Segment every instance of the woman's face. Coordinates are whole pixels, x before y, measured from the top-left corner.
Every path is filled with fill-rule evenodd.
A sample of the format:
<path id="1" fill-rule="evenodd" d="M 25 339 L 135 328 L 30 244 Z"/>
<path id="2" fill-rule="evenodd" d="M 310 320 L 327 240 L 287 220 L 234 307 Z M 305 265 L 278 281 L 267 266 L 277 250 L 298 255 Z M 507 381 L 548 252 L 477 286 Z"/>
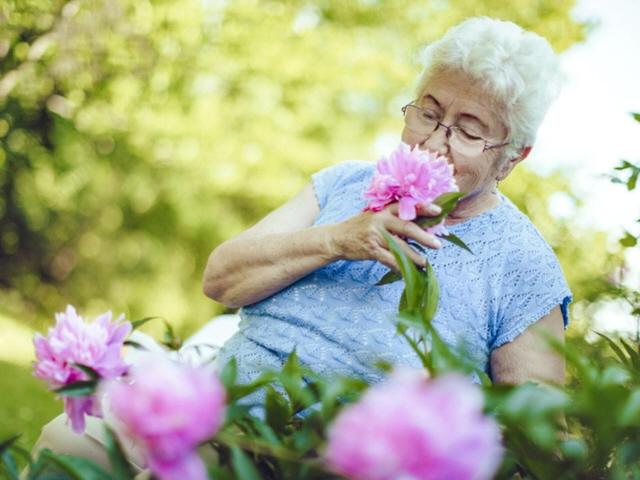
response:
<path id="1" fill-rule="evenodd" d="M 502 144 L 507 136 L 507 130 L 499 118 L 500 111 L 495 101 L 484 93 L 479 83 L 462 72 L 454 71 L 442 71 L 432 75 L 425 87 L 421 97 L 415 103 L 435 112 L 440 116 L 439 121 L 448 126 L 458 125 L 476 132 L 490 144 Z M 438 152 L 446 157 L 453 164 L 455 176 L 459 189 L 469 197 L 492 191 L 499 173 L 500 161 L 502 152 L 501 148 L 490 149 L 473 156 L 462 154 L 455 150 L 450 149 L 446 129 L 440 126 L 427 140 L 405 126 L 402 132 L 402 141 L 413 146 L 418 145 L 420 149 L 426 149 Z"/>

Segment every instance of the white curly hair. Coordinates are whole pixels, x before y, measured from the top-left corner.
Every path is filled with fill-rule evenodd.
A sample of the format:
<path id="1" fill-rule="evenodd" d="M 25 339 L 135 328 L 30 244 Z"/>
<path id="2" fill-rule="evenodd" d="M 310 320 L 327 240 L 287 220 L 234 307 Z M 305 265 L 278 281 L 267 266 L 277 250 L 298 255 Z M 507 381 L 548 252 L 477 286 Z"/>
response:
<path id="1" fill-rule="evenodd" d="M 418 78 L 416 94 L 420 98 L 431 75 L 439 71 L 451 69 L 464 72 L 481 83 L 488 94 L 504 107 L 502 119 L 508 129 L 507 141 L 511 143 L 504 151 L 504 157 L 511 158 L 517 155 L 523 147 L 533 145 L 539 127 L 549 107 L 558 95 L 562 81 L 558 59 L 548 41 L 539 35 L 524 29 L 512 22 L 483 17 L 477 17 L 468 19 L 449 29 L 441 39 L 426 46 L 422 53 L 423 71 Z"/>

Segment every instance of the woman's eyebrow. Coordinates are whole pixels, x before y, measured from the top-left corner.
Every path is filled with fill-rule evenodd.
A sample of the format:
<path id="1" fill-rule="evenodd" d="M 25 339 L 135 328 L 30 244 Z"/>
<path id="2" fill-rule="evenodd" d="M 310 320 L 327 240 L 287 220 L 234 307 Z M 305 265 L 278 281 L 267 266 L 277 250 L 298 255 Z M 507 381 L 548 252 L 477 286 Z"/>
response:
<path id="1" fill-rule="evenodd" d="M 435 103 L 437 107 L 441 110 L 443 110 L 441 105 L 436 98 L 431 95 L 432 94 L 428 94 L 422 98 L 428 98 L 429 99 Z"/>

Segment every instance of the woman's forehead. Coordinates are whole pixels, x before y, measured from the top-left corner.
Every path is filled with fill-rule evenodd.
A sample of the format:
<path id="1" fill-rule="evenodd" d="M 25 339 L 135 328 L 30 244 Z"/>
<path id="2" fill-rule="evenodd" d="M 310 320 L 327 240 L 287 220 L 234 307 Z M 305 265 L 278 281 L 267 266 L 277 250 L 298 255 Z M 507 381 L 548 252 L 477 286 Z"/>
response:
<path id="1" fill-rule="evenodd" d="M 453 108 L 458 112 L 474 115 L 487 123 L 501 123 L 501 108 L 498 102 L 489 94 L 485 91 L 480 82 L 462 72 L 452 71 L 442 71 L 433 74 L 424 86 L 420 101 L 432 103 L 443 110 Z"/>

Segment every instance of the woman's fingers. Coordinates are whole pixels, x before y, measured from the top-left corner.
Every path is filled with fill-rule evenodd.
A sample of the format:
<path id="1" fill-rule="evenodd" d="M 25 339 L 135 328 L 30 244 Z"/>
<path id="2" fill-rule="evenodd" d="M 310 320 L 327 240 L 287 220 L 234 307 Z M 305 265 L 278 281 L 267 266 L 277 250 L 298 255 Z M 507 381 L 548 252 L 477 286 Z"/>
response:
<path id="1" fill-rule="evenodd" d="M 378 261 L 395 272 L 399 272 L 400 270 L 395 258 L 391 252 L 382 248 L 377 252 L 377 256 L 376 260 Z"/>
<path id="2" fill-rule="evenodd" d="M 403 240 L 399 238 L 395 237 L 394 239 L 396 243 L 399 247 L 412 262 L 421 267 L 424 267 L 426 264 L 426 259 L 412 248 Z M 397 262 L 395 262 L 395 257 L 391 254 L 392 257 L 397 266 Z M 398 268 L 396 265 L 396 271 Z"/>
<path id="3" fill-rule="evenodd" d="M 429 217 L 438 215 L 443 211 L 439 205 L 431 203 L 425 204 L 419 204 L 416 208 L 416 212 L 418 216 L 427 216 Z"/>
<path id="4" fill-rule="evenodd" d="M 411 239 L 427 247 L 436 249 L 441 247 L 442 244 L 435 235 L 429 233 L 413 222 L 400 220 L 398 217 L 390 217 L 384 226 L 391 232 L 402 237 Z"/>

